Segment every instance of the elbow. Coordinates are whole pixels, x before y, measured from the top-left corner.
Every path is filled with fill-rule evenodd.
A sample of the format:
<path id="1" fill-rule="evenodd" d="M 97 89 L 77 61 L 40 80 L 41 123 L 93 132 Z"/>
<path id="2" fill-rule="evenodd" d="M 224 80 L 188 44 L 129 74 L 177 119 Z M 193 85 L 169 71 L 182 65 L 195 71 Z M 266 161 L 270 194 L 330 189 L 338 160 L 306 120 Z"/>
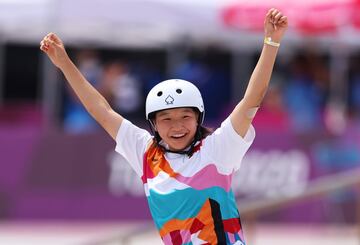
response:
<path id="1" fill-rule="evenodd" d="M 259 106 L 263 100 L 266 95 L 268 87 L 268 85 L 263 86 L 265 87 L 260 88 L 257 92 L 257 93 L 252 94 L 251 97 L 251 101 L 253 102 L 254 106 Z"/>
<path id="2" fill-rule="evenodd" d="M 267 82 L 266 85 L 263 86 L 261 90 L 260 88 L 259 94 L 261 95 L 259 95 L 261 98 L 261 100 L 264 98 L 268 89 L 268 85 L 269 86 Z"/>
<path id="3" fill-rule="evenodd" d="M 95 119 L 98 123 L 103 124 L 103 121 L 110 112 L 111 114 L 112 109 L 109 104 L 105 101 L 103 101 L 97 104 L 92 104 L 88 109 L 89 114 Z"/>
<path id="4" fill-rule="evenodd" d="M 261 91 L 260 95 L 259 93 L 257 100 L 258 98 L 259 104 L 260 104 L 263 100 L 266 95 L 267 91 L 267 89 L 266 87 L 263 91 Z"/>
<path id="5" fill-rule="evenodd" d="M 259 107 L 262 102 L 266 94 L 266 90 L 260 93 L 249 95 L 244 97 L 244 102 L 245 100 L 250 108 L 255 107 Z"/>

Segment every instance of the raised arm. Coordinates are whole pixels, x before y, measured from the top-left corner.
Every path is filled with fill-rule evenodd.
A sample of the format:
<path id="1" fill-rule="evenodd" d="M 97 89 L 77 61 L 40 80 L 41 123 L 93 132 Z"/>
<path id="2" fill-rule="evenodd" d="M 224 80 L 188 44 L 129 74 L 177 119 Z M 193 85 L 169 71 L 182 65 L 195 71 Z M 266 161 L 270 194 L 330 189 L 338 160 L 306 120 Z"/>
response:
<path id="1" fill-rule="evenodd" d="M 124 118 L 113 110 L 105 99 L 85 78 L 69 58 L 62 41 L 60 39 L 55 33 L 50 33 L 43 38 L 43 39 L 40 43 L 40 49 L 48 55 L 53 64 L 59 68 L 62 72 L 72 88 L 86 109 L 91 115 L 109 134 L 114 140 L 118 130 Z"/>
<path id="2" fill-rule="evenodd" d="M 288 22 L 287 17 L 282 14 L 278 9 L 270 9 L 266 15 L 264 23 L 264 29 L 265 39 L 261 54 L 257 64 L 251 76 L 244 97 L 234 109 L 230 116 L 231 121 L 234 128 L 238 134 L 244 137 L 265 95 L 271 76 L 279 46 L 281 40 L 288 26 Z"/>

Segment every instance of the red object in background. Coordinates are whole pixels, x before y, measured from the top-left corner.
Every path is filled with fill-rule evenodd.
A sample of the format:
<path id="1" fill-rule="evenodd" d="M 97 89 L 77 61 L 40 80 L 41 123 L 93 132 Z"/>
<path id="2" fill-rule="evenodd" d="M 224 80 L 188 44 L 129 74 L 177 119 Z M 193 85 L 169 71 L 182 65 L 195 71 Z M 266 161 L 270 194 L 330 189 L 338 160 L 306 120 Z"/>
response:
<path id="1" fill-rule="evenodd" d="M 355 27 L 359 29 L 360 29 L 360 0 L 356 0 L 355 5 L 354 3 L 353 18 L 354 22 L 353 22 Z"/>
<path id="2" fill-rule="evenodd" d="M 262 6 L 245 6 L 237 4 L 233 4 L 226 7 L 221 11 L 221 15 L 223 22 L 226 26 L 241 29 L 251 30 L 258 31 L 263 29 L 264 16 L 269 8 Z"/>
<path id="3" fill-rule="evenodd" d="M 318 34 L 327 34 L 336 33 L 339 28 L 351 25 L 360 27 L 360 19 L 359 15 L 360 9 L 360 0 L 343 0 L 339 1 L 335 0 L 331 0 L 323 2 L 313 1 L 308 1 L 297 3 L 281 0 L 275 6 L 285 14 L 288 16 L 290 28 L 292 28 L 299 33 L 311 35 Z M 273 6 L 265 2 L 263 3 L 245 4 L 242 2 L 238 2 L 224 7 L 221 12 L 221 17 L 224 24 L 229 27 L 233 28 L 256 31 L 263 31 L 263 25 L 264 17 L 268 10 Z"/>

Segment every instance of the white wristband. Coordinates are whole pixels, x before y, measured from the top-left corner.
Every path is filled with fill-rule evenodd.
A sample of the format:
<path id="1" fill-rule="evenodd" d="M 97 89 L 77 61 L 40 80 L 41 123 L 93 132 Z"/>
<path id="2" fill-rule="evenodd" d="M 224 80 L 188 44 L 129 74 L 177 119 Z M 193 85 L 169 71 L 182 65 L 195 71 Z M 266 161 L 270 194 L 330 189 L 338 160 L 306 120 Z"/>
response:
<path id="1" fill-rule="evenodd" d="M 280 45 L 280 43 L 274 42 L 272 41 L 271 37 L 265 37 L 264 42 L 265 44 L 275 47 L 279 47 Z"/>

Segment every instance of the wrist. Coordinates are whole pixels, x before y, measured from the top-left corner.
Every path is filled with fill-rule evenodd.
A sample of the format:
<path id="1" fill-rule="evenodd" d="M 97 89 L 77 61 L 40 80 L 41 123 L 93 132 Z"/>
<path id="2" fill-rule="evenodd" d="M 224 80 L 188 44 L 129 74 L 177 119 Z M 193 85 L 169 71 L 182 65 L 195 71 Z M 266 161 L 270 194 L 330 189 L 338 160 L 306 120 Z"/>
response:
<path id="1" fill-rule="evenodd" d="M 265 37 L 269 37 L 273 40 L 272 41 L 280 43 L 282 38 L 282 36 L 277 33 L 275 33 L 271 31 L 265 31 L 264 34 Z"/>
<path id="2" fill-rule="evenodd" d="M 275 41 L 277 40 L 271 39 L 273 38 L 269 36 L 265 36 L 264 40 L 264 44 L 275 47 L 278 47 L 276 48 L 280 47 L 280 41 Z"/>
<path id="3" fill-rule="evenodd" d="M 73 64 L 70 58 L 66 55 L 64 55 L 64 56 L 60 58 L 57 65 L 60 70 L 65 70 L 69 67 L 73 65 Z"/>

